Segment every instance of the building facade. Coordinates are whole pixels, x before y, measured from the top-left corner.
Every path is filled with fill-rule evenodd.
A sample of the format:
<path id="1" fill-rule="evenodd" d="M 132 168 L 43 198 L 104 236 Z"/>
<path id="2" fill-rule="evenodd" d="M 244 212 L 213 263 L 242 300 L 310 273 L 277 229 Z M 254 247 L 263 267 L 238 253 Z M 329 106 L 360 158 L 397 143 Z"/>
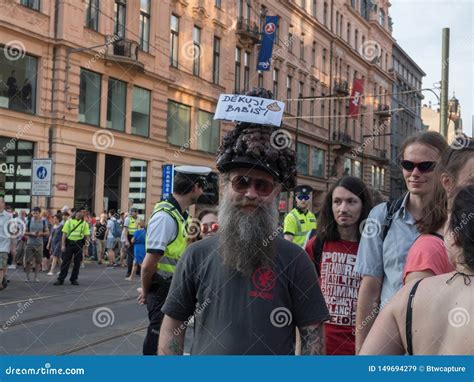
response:
<path id="1" fill-rule="evenodd" d="M 6 194 L 7 205 L 27 209 L 33 204 L 56 208 L 83 205 L 97 212 L 109 208 L 125 210 L 135 205 L 146 216 L 161 197 L 162 169 L 165 164 L 193 164 L 214 167 L 216 151 L 220 140 L 233 124 L 212 120 L 220 93 L 241 93 L 259 85 L 272 90 L 275 98 L 287 102 L 282 128 L 287 131 L 298 154 L 298 182 L 309 184 L 316 190 L 313 203 L 316 210 L 330 184 L 342 174 L 354 174 L 388 197 L 390 169 L 388 156 L 393 77 L 390 72 L 393 42 L 388 0 L 309 1 L 229 0 L 177 0 L 107 1 L 11 0 L 0 4 L 1 53 L 0 58 L 0 119 L 2 126 L 0 160 L 0 191 Z M 279 15 L 279 24 L 270 71 L 256 72 L 256 66 L 264 15 Z M 51 198 L 31 197 L 31 158 L 53 158 L 53 190 Z M 365 80 L 363 103 L 357 119 L 348 119 L 348 98 L 355 78 Z M 215 171 L 204 203 L 217 203 L 217 175 Z M 280 205 L 282 213 L 292 207 L 288 195 L 283 192 Z"/>
<path id="2" fill-rule="evenodd" d="M 426 75 L 423 71 L 398 44 L 394 44 L 392 54 L 392 61 L 393 65 L 390 70 L 394 77 L 392 101 L 392 110 L 396 110 L 391 120 L 391 166 L 390 189 L 390 199 L 395 199 L 402 195 L 406 190 L 405 182 L 402 175 L 399 164 L 400 160 L 400 148 L 404 140 L 409 136 L 416 135 L 424 129 L 421 114 L 421 103 L 423 99 L 422 88 L 422 79 Z"/>

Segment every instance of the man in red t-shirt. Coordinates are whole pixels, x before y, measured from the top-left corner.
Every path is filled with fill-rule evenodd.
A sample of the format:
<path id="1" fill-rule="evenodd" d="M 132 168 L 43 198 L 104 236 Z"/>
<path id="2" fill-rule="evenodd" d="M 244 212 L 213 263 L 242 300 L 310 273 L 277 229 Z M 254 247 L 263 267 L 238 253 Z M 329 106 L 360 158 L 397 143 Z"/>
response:
<path id="1" fill-rule="evenodd" d="M 320 285 L 331 317 L 329 322 L 325 324 L 326 355 L 355 355 L 355 324 L 357 297 L 361 278 L 355 271 L 356 256 L 363 226 L 372 207 L 371 197 L 369 191 L 363 182 L 358 177 L 346 176 L 340 179 L 332 186 L 325 199 L 321 208 L 320 219 L 317 235 L 308 242 L 306 249 L 316 266 L 320 281 Z"/>

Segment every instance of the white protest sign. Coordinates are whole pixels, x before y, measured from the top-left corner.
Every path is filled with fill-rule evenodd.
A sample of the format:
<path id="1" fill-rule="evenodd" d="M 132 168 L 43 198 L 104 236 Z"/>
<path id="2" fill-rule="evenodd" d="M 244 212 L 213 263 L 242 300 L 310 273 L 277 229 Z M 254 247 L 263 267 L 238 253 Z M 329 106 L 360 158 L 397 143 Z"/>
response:
<path id="1" fill-rule="evenodd" d="M 218 103 L 215 114 L 214 119 L 220 119 L 232 121 L 246 122 L 258 124 L 280 126 L 284 110 L 285 105 L 283 102 L 262 98 L 243 95 L 221 94 Z"/>

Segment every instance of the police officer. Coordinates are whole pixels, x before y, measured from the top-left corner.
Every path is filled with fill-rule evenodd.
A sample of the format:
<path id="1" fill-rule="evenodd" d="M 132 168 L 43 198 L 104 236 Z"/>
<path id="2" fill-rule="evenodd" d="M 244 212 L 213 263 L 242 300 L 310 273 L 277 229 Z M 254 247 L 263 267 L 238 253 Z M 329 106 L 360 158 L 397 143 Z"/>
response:
<path id="1" fill-rule="evenodd" d="M 295 188 L 294 191 L 296 202 L 296 208 L 290 211 L 285 218 L 283 231 L 285 239 L 286 239 L 304 247 L 309 233 L 313 230 L 317 228 L 317 221 L 315 216 L 309 209 L 312 202 L 311 192 L 314 190 L 310 186 L 306 185 L 300 185 Z"/>
<path id="2" fill-rule="evenodd" d="M 167 199 L 156 204 L 148 223 L 146 245 L 146 255 L 142 264 L 141 277 L 141 287 L 138 303 L 147 305 L 149 325 L 143 346 L 143 355 L 157 355 L 159 332 L 163 316 L 161 308 L 165 301 L 170 287 L 172 277 L 179 259 L 184 252 L 188 243 L 187 228 L 189 217 L 186 211 L 188 207 L 196 203 L 198 199 L 203 193 L 206 182 L 205 177 L 210 173 L 211 169 L 207 167 L 189 166 L 180 166 L 175 168 L 173 194 Z"/>
<path id="3" fill-rule="evenodd" d="M 132 242 L 133 235 L 137 229 L 137 225 L 138 211 L 136 208 L 130 208 L 130 215 L 125 219 L 124 224 L 124 231 L 125 243 L 127 250 L 127 273 L 126 277 L 130 277 L 133 265 L 134 255 L 134 246 Z"/>
<path id="4" fill-rule="evenodd" d="M 71 261 L 73 261 L 73 268 L 70 279 L 71 285 L 79 285 L 78 281 L 77 281 L 83 255 L 83 247 L 90 234 L 90 231 L 88 223 L 84 221 L 85 208 L 81 207 L 76 210 L 73 216 L 65 222 L 62 230 L 63 234 L 61 243 L 62 261 L 60 273 L 57 280 L 53 285 L 63 285 L 68 272 Z"/>

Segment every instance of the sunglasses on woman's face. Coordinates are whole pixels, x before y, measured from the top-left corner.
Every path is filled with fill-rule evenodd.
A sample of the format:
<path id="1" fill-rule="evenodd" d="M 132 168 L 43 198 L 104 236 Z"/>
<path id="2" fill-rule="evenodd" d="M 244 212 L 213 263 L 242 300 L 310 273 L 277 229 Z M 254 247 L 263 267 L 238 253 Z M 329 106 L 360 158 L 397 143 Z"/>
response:
<path id="1" fill-rule="evenodd" d="M 265 197 L 271 194 L 274 188 L 274 183 L 270 181 L 262 179 L 258 179 L 247 176 L 237 175 L 231 181 L 232 187 L 234 191 L 240 193 L 245 194 L 249 188 L 253 185 L 256 192 L 259 196 Z"/>
<path id="2" fill-rule="evenodd" d="M 402 160 L 401 163 L 401 167 L 407 171 L 413 171 L 416 167 L 422 173 L 426 173 L 430 172 L 434 170 L 437 162 L 432 161 L 428 161 L 420 162 L 418 163 L 407 160 Z"/>
<path id="3" fill-rule="evenodd" d="M 204 234 L 210 233 L 213 232 L 217 232 L 218 228 L 218 224 L 216 223 L 206 224 L 208 223 L 205 223 L 201 224 L 201 233 Z"/>

